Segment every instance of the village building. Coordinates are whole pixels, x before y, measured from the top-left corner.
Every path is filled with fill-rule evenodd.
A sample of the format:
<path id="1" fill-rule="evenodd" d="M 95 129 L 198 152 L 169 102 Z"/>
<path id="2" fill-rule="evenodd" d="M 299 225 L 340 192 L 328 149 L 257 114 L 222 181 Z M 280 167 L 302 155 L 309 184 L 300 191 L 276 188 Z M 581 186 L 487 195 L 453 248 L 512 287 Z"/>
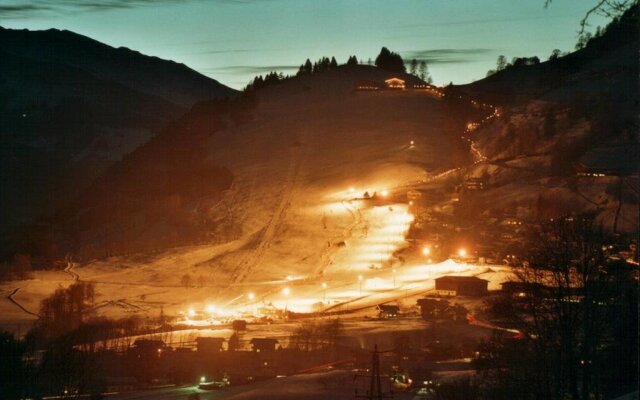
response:
<path id="1" fill-rule="evenodd" d="M 378 312 L 378 317 L 381 318 L 394 318 L 398 316 L 399 314 L 399 306 L 396 305 L 380 304 L 375 308 Z"/>
<path id="2" fill-rule="evenodd" d="M 584 177 L 599 177 L 614 176 L 621 177 L 637 175 L 639 170 L 633 146 L 613 146 L 613 147 L 593 149 L 582 156 L 575 165 L 576 175 Z"/>
<path id="3" fill-rule="evenodd" d="M 395 77 L 390 78 L 385 80 L 385 85 L 387 89 L 391 89 L 402 90 L 406 88 L 406 85 L 405 80 Z"/>
<path id="4" fill-rule="evenodd" d="M 222 351 L 223 344 L 225 339 L 221 338 L 211 337 L 197 337 L 196 340 L 197 351 L 200 353 L 216 353 Z"/>
<path id="5" fill-rule="evenodd" d="M 488 288 L 488 281 L 486 280 L 471 276 L 444 276 L 435 279 L 435 287 L 437 295 L 448 296 L 456 296 L 460 295 L 467 296 L 482 296 L 487 294 Z"/>
<path id="6" fill-rule="evenodd" d="M 278 344 L 278 340 L 274 338 L 253 338 L 250 342 L 253 351 L 262 353 L 267 352 L 274 352 L 276 349 L 276 345 Z"/>
<path id="7" fill-rule="evenodd" d="M 464 188 L 467 190 L 482 190 L 486 189 L 487 184 L 485 179 L 481 178 L 468 178 L 464 183 Z"/>

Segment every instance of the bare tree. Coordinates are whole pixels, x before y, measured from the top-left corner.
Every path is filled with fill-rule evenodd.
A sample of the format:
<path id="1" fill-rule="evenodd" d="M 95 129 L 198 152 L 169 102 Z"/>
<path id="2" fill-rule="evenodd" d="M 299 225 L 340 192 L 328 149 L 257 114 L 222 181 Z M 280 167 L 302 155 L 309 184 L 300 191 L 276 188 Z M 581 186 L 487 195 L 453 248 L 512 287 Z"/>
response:
<path id="1" fill-rule="evenodd" d="M 586 27 L 589 26 L 588 21 L 592 15 L 598 15 L 612 19 L 620 16 L 628 9 L 634 5 L 638 5 L 638 0 L 598 0 L 593 7 L 588 10 L 580 21 L 579 23 L 580 29 L 578 33 L 580 35 L 586 32 Z M 545 7 L 548 7 L 552 2 L 552 0 L 545 0 Z"/>
<path id="2" fill-rule="evenodd" d="M 520 288 L 515 296 L 508 294 L 494 300 L 490 307 L 494 315 L 527 334 L 520 346 L 514 348 L 512 343 L 497 340 L 483 350 L 480 365 L 484 365 L 496 382 L 505 385 L 509 382 L 519 381 L 519 386 L 531 388 L 532 398 L 557 399 L 600 399 L 612 393 L 604 393 L 611 379 L 623 380 L 618 377 L 610 378 L 608 371 L 614 362 L 620 370 L 633 371 L 637 368 L 637 345 L 630 342 L 625 346 L 626 359 L 615 361 L 619 350 L 612 343 L 619 342 L 619 321 L 625 321 L 626 335 L 637 337 L 637 291 L 625 263 L 613 257 L 609 245 L 611 240 L 590 217 L 569 217 L 544 224 L 533 230 L 527 242 L 528 254 L 515 272 Z M 631 387 L 637 383 L 637 376 L 624 382 Z"/>

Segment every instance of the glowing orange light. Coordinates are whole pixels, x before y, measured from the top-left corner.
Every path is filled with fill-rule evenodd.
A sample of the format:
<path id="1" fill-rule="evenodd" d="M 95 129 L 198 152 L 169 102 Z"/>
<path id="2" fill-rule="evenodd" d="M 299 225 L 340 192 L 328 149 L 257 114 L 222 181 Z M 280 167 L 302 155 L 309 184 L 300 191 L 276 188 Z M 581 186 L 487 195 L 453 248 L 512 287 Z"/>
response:
<path id="1" fill-rule="evenodd" d="M 422 254 L 425 255 L 425 256 L 430 254 L 430 248 L 426 246 L 422 248 Z"/>
<path id="2" fill-rule="evenodd" d="M 288 296 L 290 293 L 290 289 L 287 287 L 285 287 L 282 292 L 285 296 Z"/>
<path id="3" fill-rule="evenodd" d="M 462 248 L 458 250 L 458 254 L 460 257 L 464 257 L 468 254 L 467 253 L 466 249 Z"/>
<path id="4" fill-rule="evenodd" d="M 388 196 L 389 193 L 388 190 L 384 189 L 381 192 L 381 196 L 384 197 Z"/>

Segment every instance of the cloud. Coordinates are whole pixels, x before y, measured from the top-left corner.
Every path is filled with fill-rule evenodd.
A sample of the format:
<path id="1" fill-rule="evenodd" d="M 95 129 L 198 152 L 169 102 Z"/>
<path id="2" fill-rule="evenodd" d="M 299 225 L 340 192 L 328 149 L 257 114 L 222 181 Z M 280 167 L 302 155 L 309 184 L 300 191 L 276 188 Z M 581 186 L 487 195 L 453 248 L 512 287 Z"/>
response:
<path id="1" fill-rule="evenodd" d="M 406 62 L 415 59 L 418 61 L 424 61 L 428 64 L 455 64 L 473 62 L 479 59 L 483 59 L 485 55 L 490 54 L 495 50 L 483 48 L 478 48 L 474 49 L 441 49 L 415 50 L 400 52 Z"/>
<path id="2" fill-rule="evenodd" d="M 50 7 L 39 5 L 27 3 L 15 3 L 17 4 L 0 5 L 0 15 L 1 17 L 10 19 L 25 18 L 35 13 L 45 12 L 50 10 Z"/>
<path id="3" fill-rule="evenodd" d="M 207 50 L 202 52 L 202 54 L 219 54 L 238 53 L 251 53 L 259 51 L 262 51 L 259 49 L 229 49 L 225 50 Z"/>
<path id="4" fill-rule="evenodd" d="M 522 16 L 513 16 L 497 17 L 481 19 L 462 20 L 441 22 L 429 22 L 417 24 L 407 24 L 401 26 L 405 28 L 419 28 L 447 26 L 460 26 L 494 24 L 511 24 L 529 21 L 545 19 L 545 20 L 552 19 L 560 19 L 569 18 L 572 16 L 567 14 L 568 15 L 536 15 L 532 16 L 528 15 Z"/>
<path id="5" fill-rule="evenodd" d="M 158 4 L 183 3 L 190 0 L 86 0 L 13 0 L 13 3 L 0 5 L 0 18 L 11 19 L 19 19 L 54 14 L 60 15 L 65 13 L 106 11 L 116 9 L 125 9 L 156 5 Z M 247 4 L 256 0 L 216 0 L 217 2 L 235 4 Z"/>
<path id="6" fill-rule="evenodd" d="M 223 74 L 260 74 L 272 72 L 272 71 L 279 72 L 296 71 L 299 67 L 299 65 L 267 65 L 263 66 L 245 65 L 233 65 L 235 66 L 230 66 L 207 68 L 206 71 L 218 73 Z"/>

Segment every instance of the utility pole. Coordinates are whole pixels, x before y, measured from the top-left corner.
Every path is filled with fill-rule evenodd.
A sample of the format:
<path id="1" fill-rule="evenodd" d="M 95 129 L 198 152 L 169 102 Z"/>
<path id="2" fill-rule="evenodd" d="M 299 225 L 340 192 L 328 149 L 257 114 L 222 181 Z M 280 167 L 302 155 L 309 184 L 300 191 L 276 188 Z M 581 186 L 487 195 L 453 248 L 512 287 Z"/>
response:
<path id="1" fill-rule="evenodd" d="M 369 376 L 370 378 L 369 389 L 367 393 L 359 396 L 356 389 L 354 398 L 358 399 L 377 400 L 390 399 L 394 396 L 390 393 L 384 393 L 382 389 L 381 382 L 380 366 L 379 357 L 380 353 L 376 344 L 372 353 L 371 375 Z"/>

